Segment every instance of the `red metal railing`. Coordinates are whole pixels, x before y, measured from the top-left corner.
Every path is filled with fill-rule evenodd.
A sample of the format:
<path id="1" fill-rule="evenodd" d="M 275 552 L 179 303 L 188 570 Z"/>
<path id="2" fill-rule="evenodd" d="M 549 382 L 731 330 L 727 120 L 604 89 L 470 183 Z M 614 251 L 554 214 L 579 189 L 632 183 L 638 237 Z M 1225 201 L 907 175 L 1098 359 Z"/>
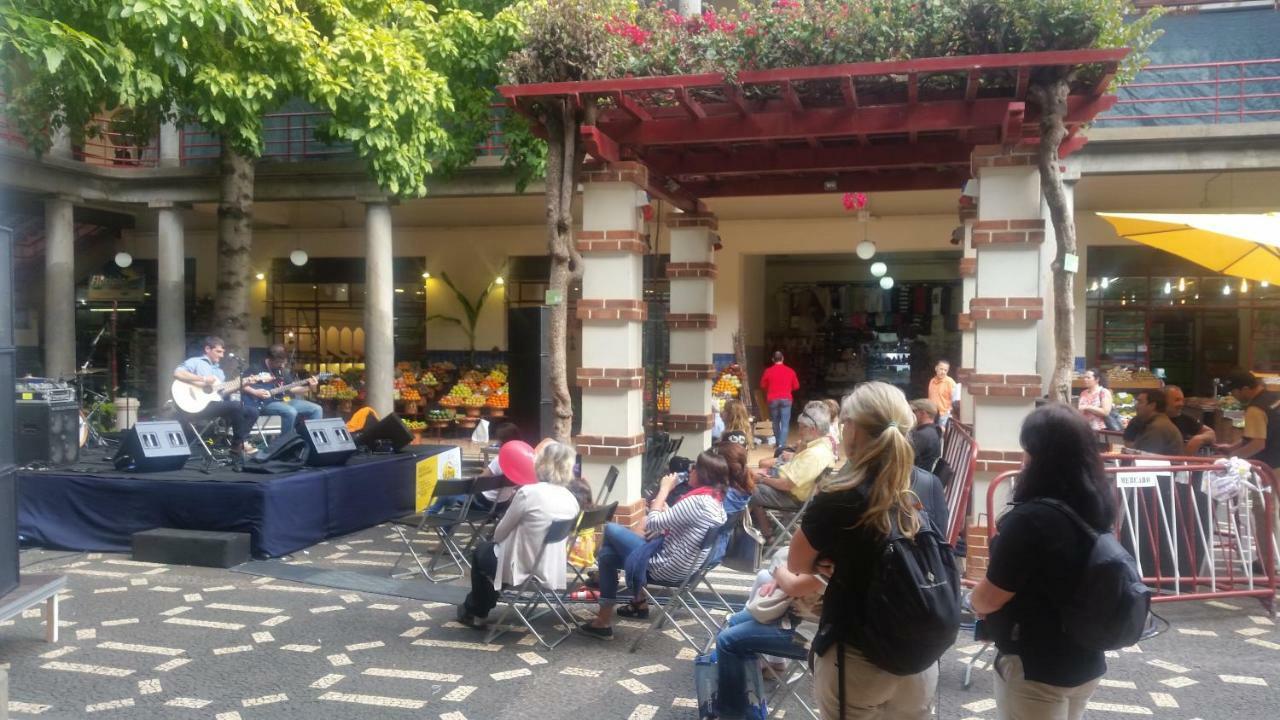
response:
<path id="1" fill-rule="evenodd" d="M 1260 59 L 1224 62 L 1157 65 L 1145 67 L 1134 81 L 1121 87 L 1119 93 L 1120 98 L 1109 112 L 1098 117 L 1095 124 L 1102 127 L 1125 125 L 1216 124 L 1271 120 L 1280 120 L 1280 59 Z"/>
<path id="2" fill-rule="evenodd" d="M 92 121 L 87 131 L 83 146 L 72 149 L 74 157 L 88 164 L 115 167 L 154 167 L 158 164 L 159 154 L 158 140 L 154 136 L 143 146 L 125 129 L 125 124 L 110 117 L 97 117 Z"/>

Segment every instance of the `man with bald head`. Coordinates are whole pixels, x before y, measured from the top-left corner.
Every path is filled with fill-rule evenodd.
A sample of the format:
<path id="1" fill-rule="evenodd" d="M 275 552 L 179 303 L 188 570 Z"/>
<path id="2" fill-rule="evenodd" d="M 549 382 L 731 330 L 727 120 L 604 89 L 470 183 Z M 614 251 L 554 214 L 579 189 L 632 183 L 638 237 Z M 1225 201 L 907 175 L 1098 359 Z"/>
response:
<path id="1" fill-rule="evenodd" d="M 1185 403 L 1185 394 L 1179 386 L 1170 385 L 1165 388 L 1166 400 L 1166 411 L 1173 423 L 1181 433 L 1185 446 L 1185 455 L 1196 455 L 1201 448 L 1207 446 L 1211 447 L 1216 441 L 1216 434 L 1214 430 L 1192 416 L 1182 414 Z"/>

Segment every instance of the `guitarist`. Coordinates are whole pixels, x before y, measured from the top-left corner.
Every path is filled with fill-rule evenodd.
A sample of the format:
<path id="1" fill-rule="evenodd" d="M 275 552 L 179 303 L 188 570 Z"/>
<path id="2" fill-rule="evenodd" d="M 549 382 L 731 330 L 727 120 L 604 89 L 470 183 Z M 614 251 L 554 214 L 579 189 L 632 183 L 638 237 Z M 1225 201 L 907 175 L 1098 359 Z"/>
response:
<path id="1" fill-rule="evenodd" d="M 211 387 L 226 380 L 225 374 L 219 363 L 225 355 L 224 341 L 215 335 L 204 338 L 203 354 L 188 359 L 174 370 L 175 379 L 194 384 Z M 224 399 L 213 401 L 200 414 L 189 416 L 197 419 L 224 418 L 231 425 L 233 434 L 232 452 L 236 455 L 255 450 L 246 442 L 259 414 L 254 406 Z M 244 385 L 243 391 L 255 397 L 269 397 L 269 392 Z"/>
<path id="2" fill-rule="evenodd" d="M 290 399 L 286 401 L 284 397 L 266 398 L 259 411 L 261 415 L 277 415 L 281 417 L 281 432 L 285 433 L 295 428 L 296 422 L 299 417 L 305 420 L 319 419 L 323 417 L 323 409 L 320 405 L 300 397 L 318 384 L 316 377 L 310 377 L 306 384 L 289 391 Z M 252 388 L 271 391 L 283 386 L 295 383 L 297 379 L 289 366 L 287 351 L 283 345 L 275 344 L 269 347 L 265 363 L 267 372 L 274 376 L 273 380 L 256 384 Z"/>

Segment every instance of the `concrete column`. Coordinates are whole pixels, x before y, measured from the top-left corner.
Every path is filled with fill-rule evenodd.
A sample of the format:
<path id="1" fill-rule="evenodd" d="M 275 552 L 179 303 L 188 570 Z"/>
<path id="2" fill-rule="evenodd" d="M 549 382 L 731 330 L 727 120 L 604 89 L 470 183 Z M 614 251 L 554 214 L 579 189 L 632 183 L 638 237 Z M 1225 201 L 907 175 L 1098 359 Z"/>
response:
<path id="1" fill-rule="evenodd" d="M 44 376 L 49 377 L 73 376 L 76 366 L 75 305 L 75 257 L 74 206 L 71 198 L 57 197 L 45 201 L 46 220 L 45 225 L 46 244 L 44 322 Z"/>
<path id="2" fill-rule="evenodd" d="M 168 397 L 172 371 L 186 356 L 185 299 L 185 248 L 182 209 L 170 203 L 156 203 L 151 206 L 157 209 L 157 258 L 158 272 L 156 297 L 157 315 L 157 335 L 156 339 L 157 367 L 156 380 L 160 398 Z"/>
<path id="3" fill-rule="evenodd" d="M 973 401 L 968 391 L 968 377 L 975 365 L 976 357 L 976 341 L 973 322 L 969 312 L 961 312 L 959 324 L 961 335 L 961 356 L 958 360 L 960 367 L 953 374 L 961 384 L 960 421 L 966 424 L 973 424 Z M 976 296 L 977 254 L 972 242 L 973 230 L 977 215 L 977 207 L 968 206 L 960 208 L 960 215 L 963 231 L 962 245 L 963 255 L 960 261 L 959 273 L 962 280 L 962 308 L 967 309 L 972 299 Z"/>
<path id="4" fill-rule="evenodd" d="M 159 134 L 159 163 L 161 167 L 177 167 L 181 165 L 181 130 L 175 122 L 169 121 L 161 124 Z"/>
<path id="5" fill-rule="evenodd" d="M 390 207 L 384 199 L 366 204 L 366 274 L 364 308 L 365 354 L 367 404 L 381 417 L 394 411 L 393 391 L 394 375 L 394 292 L 392 220 Z"/>
<path id="6" fill-rule="evenodd" d="M 667 376 L 671 383 L 671 408 L 664 427 L 674 436 L 683 438 L 680 454 L 692 458 L 710 446 L 710 432 L 713 422 L 710 392 L 715 376 L 715 368 L 712 361 L 712 332 L 716 325 L 714 302 L 714 287 L 717 269 L 714 259 L 714 234 L 718 228 L 715 216 L 699 214 L 680 214 L 669 217 L 670 261 L 665 272 L 670 282 L 670 309 L 666 319 L 670 332 L 670 359 Z"/>
<path id="7" fill-rule="evenodd" d="M 641 237 L 637 192 L 647 184 L 647 170 L 633 163 L 618 163 L 608 169 L 583 173 L 584 192 L 582 229 L 575 240 L 585 262 L 581 296 L 576 315 L 582 323 L 582 361 L 577 373 L 577 384 L 582 390 L 582 434 L 574 439 L 582 458 L 582 475 L 597 487 L 612 465 L 620 472 L 611 500 L 620 501 L 617 522 L 636 525 L 644 514 L 641 492 L 642 458 L 645 446 L 643 418 L 644 371 L 642 361 L 642 326 L 648 311 L 643 296 L 643 256 L 649 248 Z"/>

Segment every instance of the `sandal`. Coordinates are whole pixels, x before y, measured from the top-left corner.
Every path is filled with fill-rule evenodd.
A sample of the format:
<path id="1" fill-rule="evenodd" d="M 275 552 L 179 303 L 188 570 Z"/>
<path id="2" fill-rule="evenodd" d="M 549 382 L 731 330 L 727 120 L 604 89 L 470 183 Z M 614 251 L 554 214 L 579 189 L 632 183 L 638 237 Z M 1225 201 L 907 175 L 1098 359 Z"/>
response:
<path id="1" fill-rule="evenodd" d="M 649 609 L 646 603 L 640 603 L 630 602 L 616 608 L 616 614 L 621 617 L 633 619 L 649 619 Z"/>

